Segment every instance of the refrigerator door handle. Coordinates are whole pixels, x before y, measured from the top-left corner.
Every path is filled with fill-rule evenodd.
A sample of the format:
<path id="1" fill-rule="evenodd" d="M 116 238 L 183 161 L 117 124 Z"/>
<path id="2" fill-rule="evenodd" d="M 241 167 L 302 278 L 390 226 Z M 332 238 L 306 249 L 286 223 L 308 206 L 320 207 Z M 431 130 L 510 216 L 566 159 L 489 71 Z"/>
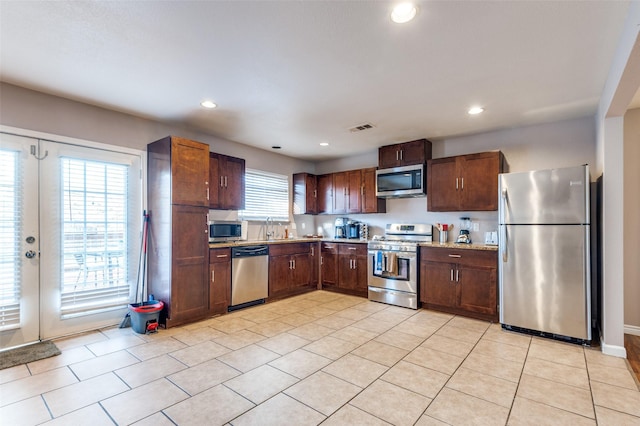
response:
<path id="1" fill-rule="evenodd" d="M 506 226 L 502 225 L 501 228 L 502 235 L 500 241 L 501 239 L 501 243 L 500 247 L 502 251 L 502 259 L 505 264 L 508 260 L 507 245 L 507 231 Z"/>

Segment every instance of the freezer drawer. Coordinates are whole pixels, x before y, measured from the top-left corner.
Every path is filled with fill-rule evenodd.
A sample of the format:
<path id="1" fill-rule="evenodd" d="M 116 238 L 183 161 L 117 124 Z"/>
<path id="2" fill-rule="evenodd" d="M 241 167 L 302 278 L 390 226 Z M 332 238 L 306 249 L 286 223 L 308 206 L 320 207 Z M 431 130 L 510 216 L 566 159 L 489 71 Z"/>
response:
<path id="1" fill-rule="evenodd" d="M 590 279 L 588 255 L 589 251 L 589 227 L 581 225 L 500 225 L 500 252 L 499 267 L 500 289 L 500 323 L 585 340 L 591 340 L 590 309 Z"/>

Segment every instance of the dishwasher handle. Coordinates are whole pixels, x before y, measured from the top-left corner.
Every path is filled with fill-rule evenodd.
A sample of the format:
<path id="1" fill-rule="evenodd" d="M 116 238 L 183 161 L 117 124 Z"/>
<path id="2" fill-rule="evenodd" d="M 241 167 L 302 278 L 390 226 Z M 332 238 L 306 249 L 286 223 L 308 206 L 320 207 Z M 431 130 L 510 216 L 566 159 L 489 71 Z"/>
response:
<path id="1" fill-rule="evenodd" d="M 232 258 L 248 257 L 261 256 L 268 256 L 268 245 L 255 245 L 257 246 L 233 247 L 232 250 Z"/>

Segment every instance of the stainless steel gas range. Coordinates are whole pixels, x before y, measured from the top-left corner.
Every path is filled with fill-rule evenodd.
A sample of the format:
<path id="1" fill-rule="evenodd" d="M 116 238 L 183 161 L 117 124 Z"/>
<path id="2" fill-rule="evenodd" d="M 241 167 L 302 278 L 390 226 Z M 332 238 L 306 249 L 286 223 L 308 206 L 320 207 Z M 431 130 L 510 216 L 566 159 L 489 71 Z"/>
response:
<path id="1" fill-rule="evenodd" d="M 418 244 L 422 242 L 432 242 L 433 230 L 432 225 L 424 224 L 387 224 L 384 236 L 375 235 L 368 245 L 368 296 L 370 300 L 409 308 L 418 309 Z"/>

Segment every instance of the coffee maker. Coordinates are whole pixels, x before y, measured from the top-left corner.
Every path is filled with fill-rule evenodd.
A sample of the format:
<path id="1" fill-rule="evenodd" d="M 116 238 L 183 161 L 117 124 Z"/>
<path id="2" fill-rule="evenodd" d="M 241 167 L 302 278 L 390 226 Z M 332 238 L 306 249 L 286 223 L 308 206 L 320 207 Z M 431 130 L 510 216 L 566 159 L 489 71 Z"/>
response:
<path id="1" fill-rule="evenodd" d="M 347 238 L 347 226 L 348 218 L 339 217 L 335 219 L 335 229 L 334 238 L 339 239 L 343 238 Z"/>
<path id="2" fill-rule="evenodd" d="M 348 220 L 346 227 L 346 234 L 348 239 L 360 239 L 360 234 L 361 226 L 362 224 L 360 222 L 352 220 Z"/>

